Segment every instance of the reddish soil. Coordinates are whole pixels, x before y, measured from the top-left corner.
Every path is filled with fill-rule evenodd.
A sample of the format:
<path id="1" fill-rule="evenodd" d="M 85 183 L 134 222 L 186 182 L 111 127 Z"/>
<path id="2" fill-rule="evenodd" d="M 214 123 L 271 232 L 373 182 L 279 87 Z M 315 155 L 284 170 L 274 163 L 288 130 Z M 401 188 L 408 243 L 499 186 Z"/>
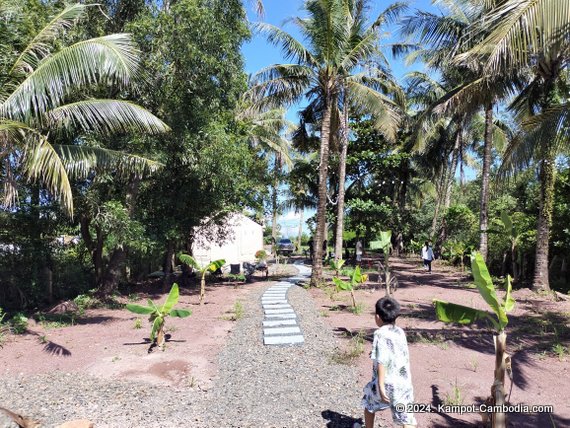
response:
<path id="1" fill-rule="evenodd" d="M 197 289 L 181 288 L 180 307 L 192 309 L 193 313 L 188 319 L 167 319 L 167 330 L 171 335 L 165 353 L 158 350 L 147 354 L 150 327 L 145 317 L 141 316 L 142 329 L 134 329 L 137 316 L 125 310 L 101 309 L 87 310 L 72 327 L 54 328 L 30 320 L 28 333 L 20 336 L 9 335 L 0 350 L 0 376 L 7 375 L 45 373 L 53 371 L 89 373 L 99 377 L 136 379 L 156 383 L 176 385 L 182 382 L 207 389 L 217 372 L 217 356 L 234 324 L 228 317 L 236 300 L 244 301 L 249 290 L 268 285 L 260 275 L 255 283 L 237 286 L 220 284 L 208 286 L 204 305 L 198 305 Z M 435 319 L 432 300 L 438 298 L 483 309 L 486 305 L 476 290 L 468 288 L 468 279 L 455 269 L 435 264 L 433 274 L 426 274 L 417 261 L 397 259 L 391 262 L 400 284 L 395 296 L 402 304 L 403 314 L 397 323 L 406 330 L 410 347 L 416 402 L 436 405 L 442 402 L 480 403 L 488 396 L 493 379 L 494 353 L 491 334 L 483 324 L 470 327 L 456 327 L 443 324 Z M 552 422 L 548 414 L 511 414 L 510 423 L 514 427 L 533 427 L 570 426 L 569 383 L 570 303 L 553 301 L 526 290 L 513 292 L 517 303 L 508 327 L 508 351 L 513 355 L 514 383 L 510 404 L 550 405 L 554 407 Z M 335 295 L 332 301 L 323 289 L 310 289 L 318 308 L 339 337 L 344 337 L 347 349 L 351 346 L 349 337 L 363 331 L 367 340 L 365 352 L 350 363 L 359 366 L 360 378 L 356 389 L 361 389 L 370 378 L 371 364 L 368 355 L 375 326 L 373 316 L 374 302 L 385 294 L 372 283 L 356 291 L 356 302 L 363 304 L 364 310 L 359 316 L 349 311 L 350 299 L 347 293 Z M 416 413 L 420 427 L 450 427 L 477 426 L 480 416 L 476 414 Z M 141 305 L 149 298 L 162 302 L 165 296 L 144 286 L 130 291 L 139 294 Z M 566 354 L 559 357 L 552 352 L 555 342 L 567 347 Z M 390 426 L 391 416 L 385 413 L 378 416 L 383 424 Z M 282 276 L 294 274 L 289 265 L 278 272 Z M 119 299 L 125 304 L 128 300 L 126 296 Z"/>
<path id="2" fill-rule="evenodd" d="M 394 296 L 402 305 L 402 315 L 396 323 L 406 331 L 409 344 L 416 402 L 436 406 L 440 403 L 461 403 L 466 405 L 482 403 L 490 393 L 494 369 L 494 348 L 492 334 L 483 323 L 473 326 L 455 327 L 436 320 L 432 302 L 434 298 L 483 309 L 487 306 L 476 289 L 470 289 L 468 278 L 458 270 L 435 263 L 431 274 L 424 272 L 418 260 L 392 259 L 391 265 L 399 281 L 399 287 Z M 570 371 L 570 302 L 555 302 L 550 298 L 537 296 L 529 290 L 524 289 L 513 292 L 517 303 L 514 311 L 509 316 L 507 351 L 512 355 L 514 376 L 514 382 L 510 404 L 553 405 L 553 415 L 513 413 L 509 417 L 511 427 L 554 427 L 570 426 L 570 386 L 568 382 Z M 372 365 L 369 356 L 375 324 L 373 316 L 375 302 L 385 294 L 385 290 L 376 288 L 374 284 L 366 284 L 355 292 L 356 302 L 364 305 L 361 315 L 354 315 L 349 309 L 351 302 L 348 292 L 334 295 L 332 300 L 323 289 L 310 289 L 322 314 L 339 337 L 344 337 L 347 350 L 352 347 L 350 338 L 362 331 L 367 339 L 365 353 L 351 362 L 359 366 L 360 380 L 356 388 L 362 388 L 370 379 Z M 447 427 L 478 426 L 481 420 L 480 414 L 471 414 L 441 413 L 415 413 L 420 427 Z M 565 354 L 558 356 L 552 350 L 556 342 L 567 348 Z M 378 416 L 384 424 L 391 426 L 391 415 L 384 413 Z"/>
<path id="3" fill-rule="evenodd" d="M 177 385 L 182 382 L 207 389 L 217 372 L 217 356 L 234 324 L 231 320 L 231 314 L 235 301 L 243 299 L 251 289 L 267 286 L 259 275 L 253 283 L 244 285 L 220 284 L 207 286 L 204 305 L 198 305 L 198 291 L 194 288 L 181 288 L 178 308 L 191 309 L 192 315 L 188 318 L 169 318 L 166 322 L 166 331 L 170 336 L 166 343 L 166 351 L 162 352 L 156 348 L 148 354 L 150 326 L 146 316 L 134 314 L 123 309 L 90 309 L 77 319 L 75 325 L 55 328 L 46 323 L 39 323 L 30 318 L 27 334 L 21 335 L 9 335 L 0 351 L 0 375 L 35 374 L 54 371 L 87 373 L 98 377 L 119 378 Z M 144 286 L 130 290 L 138 295 L 138 300 L 128 300 L 127 295 L 118 299 L 122 303 L 136 303 L 145 305 L 148 298 L 156 302 L 163 302 L 166 296 L 160 292 L 160 284 L 153 293 L 153 287 Z M 135 329 L 135 323 L 139 317 L 143 328 Z"/>

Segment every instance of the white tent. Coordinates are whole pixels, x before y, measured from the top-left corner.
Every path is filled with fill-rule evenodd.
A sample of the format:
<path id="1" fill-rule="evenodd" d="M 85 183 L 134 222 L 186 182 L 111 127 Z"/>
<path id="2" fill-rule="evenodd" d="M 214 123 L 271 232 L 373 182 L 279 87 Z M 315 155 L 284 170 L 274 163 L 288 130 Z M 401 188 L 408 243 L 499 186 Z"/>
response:
<path id="1" fill-rule="evenodd" d="M 230 217 L 226 226 L 228 231 L 225 243 L 221 245 L 208 241 L 199 230 L 196 232 L 193 247 L 193 255 L 199 264 L 203 265 L 212 261 L 220 259 L 224 259 L 227 264 L 240 264 L 246 261 L 251 262 L 255 261 L 255 253 L 259 250 L 263 249 L 263 227 L 242 214 L 236 213 Z"/>

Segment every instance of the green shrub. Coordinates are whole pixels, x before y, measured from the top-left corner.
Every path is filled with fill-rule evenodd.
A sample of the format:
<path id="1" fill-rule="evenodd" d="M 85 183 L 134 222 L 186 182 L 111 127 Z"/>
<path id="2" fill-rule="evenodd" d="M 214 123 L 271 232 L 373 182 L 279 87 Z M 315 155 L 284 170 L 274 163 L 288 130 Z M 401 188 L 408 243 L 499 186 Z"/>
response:
<path id="1" fill-rule="evenodd" d="M 16 313 L 12 318 L 10 321 L 11 326 L 12 330 L 15 334 L 22 334 L 26 332 L 27 331 L 28 323 L 28 318 L 26 317 L 21 313 Z"/>

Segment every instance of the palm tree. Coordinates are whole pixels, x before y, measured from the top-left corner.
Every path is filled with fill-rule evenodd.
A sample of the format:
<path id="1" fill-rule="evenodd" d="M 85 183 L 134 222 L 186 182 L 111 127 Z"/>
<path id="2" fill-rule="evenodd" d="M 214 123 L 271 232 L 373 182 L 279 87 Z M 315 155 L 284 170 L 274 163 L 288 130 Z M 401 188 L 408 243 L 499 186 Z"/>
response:
<path id="1" fill-rule="evenodd" d="M 370 40 L 376 39 L 375 28 L 360 40 L 354 39 L 350 24 L 352 17 L 358 15 L 358 10 L 364 8 L 365 0 L 307 0 L 304 5 L 310 17 L 302 19 L 297 17 L 294 21 L 309 44 L 308 48 L 289 34 L 279 28 L 266 24 L 260 24 L 259 29 L 266 32 L 271 43 L 281 45 L 287 57 L 294 59 L 293 63 L 272 65 L 256 74 L 256 84 L 252 89 L 253 94 L 262 104 L 277 105 L 290 105 L 305 96 L 310 100 L 318 102 L 321 115 L 319 161 L 319 179 L 316 232 L 315 237 L 315 255 L 311 283 L 316 286 L 322 276 L 322 244 L 325 237 L 325 223 L 329 153 L 329 143 L 335 130 L 331 128 L 333 114 L 341 101 L 342 92 L 345 87 L 349 90 L 351 99 L 358 100 L 359 106 L 373 110 L 382 110 L 385 114 L 377 117 L 387 135 L 394 135 L 397 115 L 393 110 L 385 108 L 391 101 L 378 90 L 385 82 L 382 75 L 368 72 L 355 72 L 362 64 L 362 60 L 372 56 Z M 349 69 L 355 74 L 348 74 Z"/>
<path id="2" fill-rule="evenodd" d="M 21 53 L 10 69 L 5 72 L 1 83 L 0 102 L 0 159 L 2 163 L 3 205 L 12 208 L 18 201 L 17 183 L 22 179 L 43 184 L 62 204 L 68 214 L 73 214 L 73 200 L 68 174 L 85 175 L 96 166 L 107 166 L 139 171 L 156 168 L 158 164 L 137 157 L 102 149 L 90 148 L 80 145 L 65 145 L 55 144 L 59 136 L 66 134 L 87 133 L 108 134 L 134 131 L 159 133 L 169 129 L 165 124 L 145 109 L 128 101 L 79 97 L 81 93 L 93 86 L 115 84 L 119 89 L 126 88 L 141 77 L 136 49 L 128 34 L 115 34 L 82 41 L 57 49 L 54 43 L 62 32 L 70 28 L 84 16 L 88 5 L 76 4 L 67 7 L 41 30 Z"/>
<path id="3" fill-rule="evenodd" d="M 478 42 L 471 50 L 462 55 L 459 59 L 467 62 L 484 58 L 484 73 L 512 75 L 518 70 L 528 70 L 532 77 L 511 105 L 529 135 L 519 140 L 524 143 L 518 153 L 531 153 L 539 161 L 539 178 L 541 185 L 537 231 L 537 240 L 533 288 L 537 290 L 549 290 L 548 266 L 549 244 L 555 177 L 555 157 L 560 148 L 568 144 L 568 130 L 570 126 L 570 104 L 567 97 L 567 63 L 570 57 L 570 9 L 566 0 L 506 0 L 488 12 L 476 26 L 485 25 L 489 30 L 486 37 Z M 516 154 L 515 143 L 506 153 Z M 475 24 L 470 34 L 474 38 Z"/>
<path id="4" fill-rule="evenodd" d="M 456 120 L 460 124 L 468 116 L 482 107 L 484 111 L 485 123 L 484 141 L 482 159 L 480 203 L 480 239 L 479 250 L 485 260 L 488 252 L 488 239 L 487 235 L 490 182 L 491 157 L 493 145 L 493 131 L 494 127 L 493 114 L 494 105 L 511 91 L 513 85 L 518 83 L 519 78 L 512 74 L 508 76 L 501 73 L 489 75 L 483 71 L 484 58 L 473 58 L 469 61 L 460 62 L 453 58 L 465 52 L 488 33 L 488 29 L 483 21 L 479 21 L 495 2 L 466 2 L 458 0 L 442 0 L 438 2 L 450 10 L 450 14 L 442 16 L 421 12 L 404 20 L 402 27 L 404 35 L 417 37 L 419 43 L 427 45 L 431 48 L 413 53 L 412 59 L 423 58 L 428 66 L 452 77 L 453 88 L 431 106 L 430 111 L 444 115 L 450 113 L 459 116 Z"/>
<path id="5" fill-rule="evenodd" d="M 293 124 L 285 118 L 285 110 L 282 108 L 278 108 L 259 110 L 251 100 L 247 99 L 247 92 L 239 108 L 237 118 L 243 121 L 246 129 L 247 135 L 252 145 L 270 156 L 273 163 L 271 199 L 272 223 L 272 235 L 273 245 L 276 245 L 277 233 L 277 221 L 280 207 L 278 200 L 279 187 L 283 179 L 283 166 L 285 165 L 290 168 L 292 166 L 290 142 L 285 138 L 284 133 L 293 128 Z"/>

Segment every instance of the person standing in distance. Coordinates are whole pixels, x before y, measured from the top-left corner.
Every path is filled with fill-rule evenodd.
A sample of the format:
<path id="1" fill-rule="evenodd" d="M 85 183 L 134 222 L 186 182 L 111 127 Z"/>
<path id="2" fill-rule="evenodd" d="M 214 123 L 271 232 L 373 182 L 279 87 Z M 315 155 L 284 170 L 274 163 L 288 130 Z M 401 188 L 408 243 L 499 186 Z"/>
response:
<path id="1" fill-rule="evenodd" d="M 360 265 L 362 260 L 363 251 L 363 248 L 362 241 L 359 239 L 356 244 L 355 252 L 357 265 L 361 266 Z"/>
<path id="2" fill-rule="evenodd" d="M 432 269 L 431 268 L 431 264 L 434 258 L 434 255 L 433 250 L 429 241 L 426 241 L 424 246 L 421 251 L 424 266 L 424 270 L 426 270 L 431 273 Z"/>

